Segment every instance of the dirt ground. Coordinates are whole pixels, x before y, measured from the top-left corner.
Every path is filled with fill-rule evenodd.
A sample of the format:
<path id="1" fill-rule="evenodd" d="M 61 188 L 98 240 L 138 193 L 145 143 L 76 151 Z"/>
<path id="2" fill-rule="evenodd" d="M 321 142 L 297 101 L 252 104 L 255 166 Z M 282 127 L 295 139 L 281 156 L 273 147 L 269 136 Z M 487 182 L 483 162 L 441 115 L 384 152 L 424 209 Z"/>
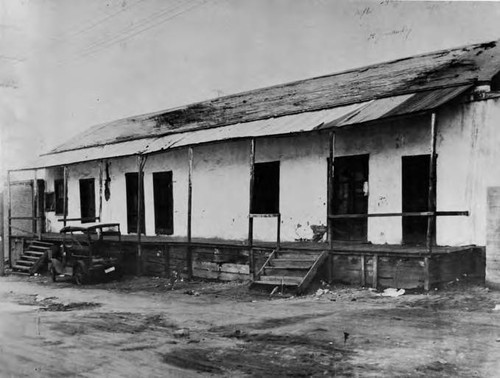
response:
<path id="1" fill-rule="evenodd" d="M 0 377 L 187 377 L 210 376 L 245 377 L 320 377 L 500 377 L 500 310 L 493 310 L 500 301 L 500 293 L 479 286 L 456 284 L 429 294 L 405 294 L 397 298 L 385 297 L 367 289 L 341 286 L 299 297 L 248 290 L 248 284 L 197 282 L 177 282 L 172 291 L 169 281 L 164 279 L 127 277 L 120 281 L 77 287 L 70 281 L 53 283 L 45 276 L 32 277 L 0 276 Z"/>

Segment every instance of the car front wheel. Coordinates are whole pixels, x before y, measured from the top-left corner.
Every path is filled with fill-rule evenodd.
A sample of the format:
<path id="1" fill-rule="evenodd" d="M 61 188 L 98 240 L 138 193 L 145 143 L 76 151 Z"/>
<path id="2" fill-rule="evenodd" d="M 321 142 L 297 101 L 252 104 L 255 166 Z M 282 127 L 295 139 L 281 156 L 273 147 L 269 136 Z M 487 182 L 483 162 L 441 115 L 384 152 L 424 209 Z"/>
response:
<path id="1" fill-rule="evenodd" d="M 52 281 L 52 282 L 56 282 L 57 278 L 57 274 L 56 269 L 52 266 L 50 269 L 50 273 Z"/>
<path id="2" fill-rule="evenodd" d="M 83 269 L 80 265 L 77 265 L 75 268 L 74 275 L 75 281 L 77 285 L 84 285 L 86 282 L 86 275 Z"/>

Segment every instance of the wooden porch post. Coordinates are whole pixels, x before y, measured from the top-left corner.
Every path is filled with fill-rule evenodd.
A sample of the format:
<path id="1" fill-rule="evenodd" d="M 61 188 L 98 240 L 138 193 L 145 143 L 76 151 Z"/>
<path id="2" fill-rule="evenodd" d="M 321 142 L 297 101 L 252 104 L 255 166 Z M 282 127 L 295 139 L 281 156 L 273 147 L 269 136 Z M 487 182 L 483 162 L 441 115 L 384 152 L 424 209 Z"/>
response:
<path id="1" fill-rule="evenodd" d="M 145 164 L 146 158 L 141 155 L 137 155 L 138 175 L 138 187 L 137 194 L 138 192 L 137 213 L 137 274 L 140 275 L 142 274 L 142 254 L 141 235 L 142 231 L 141 227 L 142 223 L 142 215 L 143 211 L 142 207 L 143 187 L 143 169 Z"/>
<path id="2" fill-rule="evenodd" d="M 188 278 L 191 279 L 193 274 L 192 263 L 192 248 L 191 244 L 192 242 L 192 185 L 193 163 L 193 148 L 189 146 L 188 151 L 188 192 L 187 215 L 187 237 L 188 241 L 187 254 L 187 261 L 186 261 L 188 272 Z"/>
<path id="3" fill-rule="evenodd" d="M 4 211 L 5 209 L 5 200 L 7 196 L 3 194 L 10 193 L 10 171 L 7 171 L 7 183 L 6 188 L 7 192 L 2 194 L 2 201 L 0 201 L 2 208 L 1 215 L 2 213 L 3 218 L 0 223 L 1 228 L 0 233 L 2 237 L 2 242 L 0 246 L 0 276 L 3 276 L 5 273 L 5 263 L 4 265 L 5 257 L 5 245 L 10 252 L 10 200 L 7 205 L 8 209 L 7 218 L 8 234 L 5 240 L 5 219 L 6 219 Z"/>
<path id="4" fill-rule="evenodd" d="M 328 166 L 327 189 L 327 234 L 329 245 L 330 250 L 334 249 L 333 248 L 332 225 L 333 222 L 329 215 L 332 213 L 332 204 L 331 198 L 333 194 L 333 187 L 334 165 L 334 152 L 336 135 L 334 131 L 330 131 L 329 136 L 329 153 Z"/>
<path id="5" fill-rule="evenodd" d="M 4 252 L 5 248 L 4 247 L 6 243 L 4 230 L 4 225 L 5 215 L 4 211 L 5 207 L 4 198 L 5 200 L 4 192 L 1 192 L 0 205 L 2 207 L 0 213 L 2 217 L 2 219 L 0 219 L 0 236 L 1 240 L 0 247 L 0 276 L 4 276 Z"/>
<path id="6" fill-rule="evenodd" d="M 373 256 L 373 269 L 372 286 L 373 288 L 377 288 L 378 286 L 378 256 L 379 255 L 375 254 Z"/>
<path id="7" fill-rule="evenodd" d="M 41 214 L 39 214 L 40 200 L 40 194 L 38 188 L 37 169 L 34 169 L 33 190 L 33 202 L 34 230 L 35 228 L 37 234 L 38 240 L 42 240 L 42 235 Z"/>
<path id="8" fill-rule="evenodd" d="M 361 255 L 361 285 L 363 288 L 366 284 L 366 269 L 365 254 Z"/>
<path id="9" fill-rule="evenodd" d="M 99 208 L 98 212 L 99 222 L 102 222 L 102 206 L 103 186 L 103 168 L 104 160 L 102 160 L 100 161 L 99 170 Z"/>
<path id="10" fill-rule="evenodd" d="M 279 250 L 281 246 L 281 213 L 278 213 L 277 218 L 277 250 Z"/>
<path id="11" fill-rule="evenodd" d="M 431 116 L 431 123 L 430 127 L 431 135 L 430 158 L 429 177 L 428 207 L 428 211 L 433 214 L 428 217 L 427 228 L 427 245 L 428 253 L 431 254 L 434 240 L 434 230 L 436 219 L 436 150 L 436 113 L 432 111 Z"/>
<path id="12" fill-rule="evenodd" d="M 424 289 L 425 291 L 429 291 L 430 289 L 430 272 L 429 261 L 429 257 L 425 257 L 424 260 Z"/>
<path id="13" fill-rule="evenodd" d="M 12 215 L 12 198 L 11 193 L 10 170 L 8 170 L 7 173 L 7 184 L 8 206 L 8 228 L 7 243 L 6 243 L 8 250 L 9 267 L 12 268 L 12 249 L 11 245 L 12 231 L 12 226 L 11 228 L 12 219 L 11 221 Z"/>
<path id="14" fill-rule="evenodd" d="M 250 147 L 250 177 L 249 200 L 249 206 L 248 235 L 249 257 L 249 269 L 250 273 L 253 277 L 255 273 L 254 254 L 253 249 L 253 217 L 251 216 L 253 208 L 254 187 L 254 183 L 255 177 L 254 178 L 255 160 L 255 149 L 256 147 L 255 138 L 252 137 Z"/>
<path id="15" fill-rule="evenodd" d="M 67 222 L 66 220 L 67 218 L 67 199 L 68 187 L 67 183 L 68 179 L 68 170 L 67 166 L 64 166 L 63 169 L 63 227 L 65 227 Z"/>

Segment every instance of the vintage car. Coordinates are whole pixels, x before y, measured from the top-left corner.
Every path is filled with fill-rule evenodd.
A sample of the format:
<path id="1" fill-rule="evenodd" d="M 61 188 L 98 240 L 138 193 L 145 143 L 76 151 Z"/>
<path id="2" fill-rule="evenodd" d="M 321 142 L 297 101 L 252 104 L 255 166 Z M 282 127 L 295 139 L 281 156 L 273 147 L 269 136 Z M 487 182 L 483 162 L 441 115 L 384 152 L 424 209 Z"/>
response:
<path id="1" fill-rule="evenodd" d="M 60 232 L 63 236 L 62 243 L 58 251 L 49 256 L 49 269 L 53 281 L 55 282 L 58 276 L 72 276 L 78 285 L 84 284 L 94 279 L 100 279 L 108 277 L 117 278 L 121 277 L 122 272 L 119 255 L 115 253 L 112 257 L 110 246 L 114 245 L 113 251 L 120 251 L 121 238 L 120 225 L 117 223 L 101 223 L 87 226 L 67 226 L 62 228 Z"/>

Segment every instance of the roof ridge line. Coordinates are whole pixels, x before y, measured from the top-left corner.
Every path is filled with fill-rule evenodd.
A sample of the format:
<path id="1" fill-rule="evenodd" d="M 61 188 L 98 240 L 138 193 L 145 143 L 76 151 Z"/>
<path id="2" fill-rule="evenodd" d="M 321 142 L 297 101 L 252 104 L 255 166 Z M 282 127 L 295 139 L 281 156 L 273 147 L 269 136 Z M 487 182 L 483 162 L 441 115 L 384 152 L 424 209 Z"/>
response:
<path id="1" fill-rule="evenodd" d="M 297 114 L 317 112 L 341 107 L 373 101 L 379 99 L 395 97 L 416 93 L 427 92 L 445 88 L 457 87 L 471 84 L 475 81 L 468 80 L 447 85 L 440 85 L 433 87 L 420 90 L 403 91 L 394 93 L 386 96 L 377 96 L 361 101 L 354 101 L 335 106 L 318 108 L 309 110 L 300 110 L 277 116 L 271 116 L 253 119 L 249 121 L 228 123 L 209 127 L 210 126 L 204 126 L 185 128 L 178 131 L 176 130 L 169 130 L 165 132 L 153 135 L 130 137 L 105 143 L 101 143 L 60 150 L 54 150 L 38 155 L 41 156 L 54 155 L 60 153 L 82 150 L 92 148 L 102 147 L 108 145 L 118 144 L 137 140 L 148 139 L 157 139 L 169 135 L 173 135 L 202 130 L 216 129 L 222 127 L 259 121 L 267 119 L 280 118 Z"/>

